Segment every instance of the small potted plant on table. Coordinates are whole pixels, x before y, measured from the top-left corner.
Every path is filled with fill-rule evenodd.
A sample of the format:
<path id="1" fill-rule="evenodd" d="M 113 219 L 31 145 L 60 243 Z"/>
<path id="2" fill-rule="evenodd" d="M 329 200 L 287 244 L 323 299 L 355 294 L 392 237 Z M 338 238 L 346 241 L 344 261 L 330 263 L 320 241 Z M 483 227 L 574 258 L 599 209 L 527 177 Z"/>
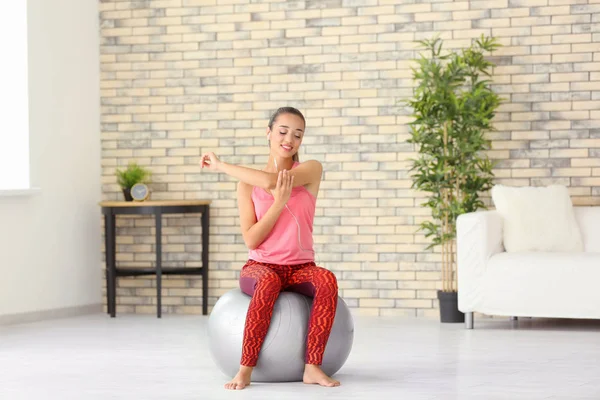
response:
<path id="1" fill-rule="evenodd" d="M 149 183 L 151 174 L 150 171 L 140 166 L 135 162 L 130 162 L 125 170 L 116 169 L 116 173 L 118 183 L 122 189 L 126 201 L 133 201 L 131 191 L 134 186 L 138 184 L 144 184 Z M 146 194 L 148 191 L 146 187 Z"/>

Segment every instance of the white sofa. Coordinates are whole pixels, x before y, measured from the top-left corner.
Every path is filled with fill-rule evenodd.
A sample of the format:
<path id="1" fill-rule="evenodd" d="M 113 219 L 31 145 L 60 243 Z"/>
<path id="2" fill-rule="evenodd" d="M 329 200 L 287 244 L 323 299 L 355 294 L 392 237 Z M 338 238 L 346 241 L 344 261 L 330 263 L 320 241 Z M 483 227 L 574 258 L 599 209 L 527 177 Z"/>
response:
<path id="1" fill-rule="evenodd" d="M 520 317 L 581 318 L 600 319 L 600 207 L 580 207 L 573 208 L 583 241 L 585 251 L 573 253 L 539 252 L 505 252 L 503 245 L 503 219 L 497 211 L 481 211 L 460 215 L 457 221 L 457 255 L 458 309 L 466 314 L 465 322 L 468 329 L 473 329 L 473 312 L 490 315 Z"/>

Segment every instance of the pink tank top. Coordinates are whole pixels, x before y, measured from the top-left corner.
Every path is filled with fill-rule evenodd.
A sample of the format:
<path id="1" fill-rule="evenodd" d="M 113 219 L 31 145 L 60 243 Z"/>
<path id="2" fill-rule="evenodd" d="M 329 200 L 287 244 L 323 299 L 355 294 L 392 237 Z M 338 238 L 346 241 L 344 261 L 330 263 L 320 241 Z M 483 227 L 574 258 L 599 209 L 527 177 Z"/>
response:
<path id="1" fill-rule="evenodd" d="M 291 265 L 314 261 L 313 242 L 312 234 L 316 203 L 316 197 L 303 186 L 294 187 L 287 203 L 288 209 L 284 208 L 271 231 L 257 248 L 249 251 L 249 258 L 256 261 L 281 265 Z M 264 216 L 274 201 L 273 196 L 260 187 L 253 187 L 251 198 L 254 204 L 255 213 L 257 222 Z M 299 163 L 295 162 L 291 168 L 295 168 Z M 291 213 L 295 215 L 297 222 Z M 299 239 L 302 244 L 300 248 Z M 298 224 L 300 232 L 298 233 Z"/>

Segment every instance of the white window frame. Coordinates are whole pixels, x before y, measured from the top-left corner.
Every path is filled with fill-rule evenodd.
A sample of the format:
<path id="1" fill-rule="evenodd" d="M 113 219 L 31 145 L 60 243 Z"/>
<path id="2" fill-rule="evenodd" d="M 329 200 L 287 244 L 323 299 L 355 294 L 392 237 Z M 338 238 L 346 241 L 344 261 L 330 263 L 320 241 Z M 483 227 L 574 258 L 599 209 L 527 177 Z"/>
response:
<path id="1" fill-rule="evenodd" d="M 28 62 L 27 1 L 17 0 L 4 3 L 0 15 L 0 39 L 4 60 L 0 59 L 0 79 L 2 91 L 0 95 L 0 110 L 2 110 L 2 125 L 0 125 L 0 197 L 9 196 L 20 196 L 38 192 L 39 188 L 31 188 L 30 171 L 29 97 Z"/>

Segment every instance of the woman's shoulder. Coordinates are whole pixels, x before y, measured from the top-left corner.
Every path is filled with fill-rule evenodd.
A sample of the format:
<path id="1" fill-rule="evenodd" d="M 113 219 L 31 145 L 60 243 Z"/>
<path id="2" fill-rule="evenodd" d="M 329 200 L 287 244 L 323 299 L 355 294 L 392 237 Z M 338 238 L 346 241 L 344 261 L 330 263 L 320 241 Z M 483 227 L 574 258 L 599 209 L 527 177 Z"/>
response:
<path id="1" fill-rule="evenodd" d="M 261 199 L 271 197 L 273 197 L 263 189 L 257 186 L 254 186 L 240 181 L 238 184 L 238 194 L 253 200 Z"/>
<path id="2" fill-rule="evenodd" d="M 242 181 L 239 181 L 237 185 L 237 189 L 238 195 L 244 195 L 248 196 L 252 194 L 253 190 L 254 187 Z"/>
<path id="3" fill-rule="evenodd" d="M 297 167 L 301 165 L 304 167 L 314 169 L 312 168 L 322 171 L 323 168 L 321 162 L 317 161 L 319 160 L 308 160 L 303 162 L 295 161 L 292 167 L 293 168 Z"/>
<path id="4" fill-rule="evenodd" d="M 322 166 L 321 162 L 317 160 L 313 159 L 309 159 L 311 160 L 301 161 L 296 161 L 295 160 L 294 165 L 307 165 Z"/>

